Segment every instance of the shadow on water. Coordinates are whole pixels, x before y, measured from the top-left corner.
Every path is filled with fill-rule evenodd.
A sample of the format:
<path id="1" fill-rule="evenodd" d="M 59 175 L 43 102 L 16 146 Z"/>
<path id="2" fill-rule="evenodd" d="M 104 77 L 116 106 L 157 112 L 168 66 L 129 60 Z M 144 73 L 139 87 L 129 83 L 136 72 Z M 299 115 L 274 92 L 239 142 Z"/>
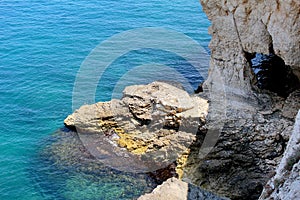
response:
<path id="1" fill-rule="evenodd" d="M 117 199 L 134 199 L 145 193 L 150 191 L 158 185 L 153 178 L 146 174 L 138 174 L 121 172 L 107 167 L 102 164 L 88 153 L 83 146 L 76 133 L 65 128 L 57 131 L 46 139 L 41 141 L 40 148 L 36 156 L 32 161 L 30 168 L 30 172 L 37 189 L 45 199 L 83 199 L 87 200 L 92 199 L 102 200 Z"/>

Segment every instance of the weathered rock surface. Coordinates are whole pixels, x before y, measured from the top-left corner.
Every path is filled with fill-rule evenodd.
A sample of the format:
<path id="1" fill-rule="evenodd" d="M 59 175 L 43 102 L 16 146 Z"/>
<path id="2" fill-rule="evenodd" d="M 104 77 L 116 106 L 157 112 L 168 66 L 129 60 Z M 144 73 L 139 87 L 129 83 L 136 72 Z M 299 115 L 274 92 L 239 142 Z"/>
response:
<path id="1" fill-rule="evenodd" d="M 160 82 L 156 82 L 146 85 L 127 86 L 123 92 L 123 98 L 119 100 L 114 99 L 109 102 L 101 102 L 91 105 L 85 105 L 66 118 L 64 122 L 67 127 L 76 129 L 82 141 L 91 154 L 103 162 L 111 166 L 120 170 L 140 172 L 141 171 L 151 172 L 168 166 L 177 160 L 189 147 L 196 139 L 196 135 L 200 128 L 204 123 L 208 108 L 208 104 L 206 100 L 196 96 L 191 96 L 183 90 L 166 83 Z"/>
<path id="2" fill-rule="evenodd" d="M 191 147 L 191 151 L 184 169 L 184 180 L 193 183 L 217 194 L 235 199 L 257 199 L 262 191 L 263 187 L 271 176 L 280 160 L 285 148 L 293 127 L 293 121 L 283 117 L 280 110 L 284 104 L 284 99 L 275 96 L 272 98 L 268 95 L 261 95 L 257 97 L 260 102 L 257 108 L 250 106 L 252 102 L 243 102 L 245 108 L 234 109 L 233 105 L 227 107 L 228 111 L 224 125 L 219 134 L 217 143 L 211 152 L 204 158 L 199 157 L 199 150 L 204 139 L 199 137 L 198 142 Z"/>
<path id="3" fill-rule="evenodd" d="M 255 84 L 257 80 L 251 68 L 251 53 L 274 54 L 282 58 L 286 65 L 290 66 L 296 76 L 300 79 L 300 44 L 300 33 L 299 12 L 300 2 L 295 0 L 286 1 L 282 0 L 275 1 L 221 0 L 201 0 L 203 9 L 212 23 L 209 31 L 212 36 L 210 44 L 211 54 L 210 70 L 208 78 L 203 85 L 204 93 L 209 92 L 210 107 L 206 127 L 211 130 L 216 121 L 223 119 L 219 132 L 216 136 L 218 140 L 214 148 L 205 158 L 199 157 L 199 150 L 206 136 L 199 136 L 197 141 L 192 147 L 184 171 L 184 180 L 195 184 L 215 193 L 234 199 L 257 199 L 268 180 L 273 174 L 282 157 L 293 128 L 295 114 L 299 109 L 299 90 L 292 92 L 286 100 L 271 92 L 258 90 Z M 222 95 L 223 101 L 215 101 L 214 97 L 218 96 Z"/>
<path id="4" fill-rule="evenodd" d="M 274 53 L 284 60 L 285 64 L 291 67 L 296 75 L 300 78 L 300 33 L 299 12 L 300 2 L 297 0 L 292 0 L 288 1 L 282 0 L 275 1 L 271 0 L 264 1 L 252 0 L 201 0 L 202 8 L 212 23 L 209 32 L 212 36 L 210 44 L 211 54 L 210 75 L 205 85 L 218 82 L 220 78 L 216 72 L 218 71 L 224 79 L 227 88 L 229 87 L 228 92 L 247 96 L 251 91 L 251 81 L 253 81 L 253 74 L 251 73 L 250 64 L 248 60 L 247 53 L 260 53 L 267 54 Z"/>
<path id="5" fill-rule="evenodd" d="M 300 2 L 296 0 L 268 0 L 264 1 L 252 0 L 201 0 L 203 9 L 212 23 L 209 31 L 212 36 L 210 44 L 211 56 L 209 75 L 203 86 L 204 94 L 210 99 L 210 106 L 206 124 L 203 128 L 207 111 L 207 102 L 199 97 L 191 97 L 177 88 L 171 88 L 163 83 L 153 83 L 146 86 L 135 86 L 126 88 L 122 99 L 104 103 L 98 103 L 91 106 L 84 106 L 65 120 L 66 126 L 76 128 L 81 138 L 92 138 L 84 145 L 97 157 L 102 161 L 109 160 L 114 160 L 117 166 L 130 162 L 125 170 L 129 168 L 142 171 L 154 166 L 161 167 L 147 161 L 153 160 L 157 163 L 170 163 L 171 160 L 181 164 L 184 180 L 195 184 L 215 193 L 234 199 L 257 199 L 260 195 L 269 178 L 273 176 L 275 170 L 282 157 L 293 129 L 295 115 L 299 109 L 299 91 L 293 91 L 286 100 L 273 93 L 266 91 L 260 91 L 256 86 L 257 79 L 251 68 L 251 59 L 255 53 L 272 54 L 282 59 L 286 66 L 290 67 L 295 75 L 300 79 L 300 33 L 299 12 Z M 272 191 L 290 197 L 297 194 L 299 168 L 297 163 L 293 161 L 293 168 L 286 170 L 291 173 L 282 175 L 278 172 L 279 180 L 283 180 L 277 188 L 271 186 L 271 196 L 275 198 L 282 198 Z M 210 130 L 217 129 L 217 143 L 209 154 L 204 157 L 200 157 L 199 150 L 209 132 L 205 135 L 206 129 Z M 175 191 L 171 189 L 170 195 Z M 198 131 L 202 133 L 196 135 Z M 117 151 L 117 155 L 112 154 Z"/>
<path id="6" fill-rule="evenodd" d="M 278 167 L 277 167 L 275 176 L 267 183 L 261 196 L 260 195 L 260 199 L 288 200 L 293 199 L 300 199 L 300 112 L 299 110 L 296 120 L 292 134 L 288 143 L 282 159 Z"/>
<path id="7" fill-rule="evenodd" d="M 215 195 L 191 184 L 186 183 L 175 178 L 170 178 L 161 185 L 156 188 L 151 192 L 153 193 L 146 194 L 138 198 L 138 200 L 171 200 L 169 199 L 176 200 L 224 200 L 227 198 L 222 198 Z"/>
<path id="8" fill-rule="evenodd" d="M 297 91 L 292 92 L 287 98 L 284 105 L 283 110 L 283 116 L 287 118 L 294 119 L 300 107 L 300 90 L 295 90 Z"/>

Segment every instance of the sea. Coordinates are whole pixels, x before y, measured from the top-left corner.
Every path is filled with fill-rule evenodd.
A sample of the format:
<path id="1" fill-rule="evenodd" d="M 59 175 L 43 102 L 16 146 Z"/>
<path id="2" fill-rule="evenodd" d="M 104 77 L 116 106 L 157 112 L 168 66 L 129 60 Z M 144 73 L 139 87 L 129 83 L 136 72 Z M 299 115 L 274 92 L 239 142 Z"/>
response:
<path id="1" fill-rule="evenodd" d="M 144 175 L 125 174 L 106 169 L 96 170 L 87 163 L 84 170 L 69 153 L 74 151 L 80 144 L 70 142 L 67 138 L 75 135 L 64 128 L 63 120 L 79 106 L 74 104 L 74 92 L 79 75 L 82 71 L 82 67 L 92 51 L 111 38 L 122 36 L 130 31 L 142 34 L 144 29 L 149 30 L 165 30 L 182 34 L 195 41 L 209 54 L 208 46 L 210 39 L 208 32 L 209 21 L 203 12 L 199 0 L 96 0 L 0 0 L 0 158 L 0 200 L 6 200 L 85 199 L 134 199 L 145 192 L 149 192 L 153 186 Z M 172 70 L 189 81 L 191 93 L 204 78 L 196 75 L 185 58 L 165 49 L 155 49 L 145 46 L 145 48 L 131 48 L 111 61 L 105 70 L 95 82 L 94 101 L 109 101 L 113 96 L 120 97 L 122 89 L 116 90 L 116 86 L 124 87 L 131 84 L 148 83 L 156 79 L 173 78 Z M 52 153 L 64 145 L 69 151 L 62 155 L 52 157 Z M 140 42 L 141 37 L 137 37 L 130 45 Z M 62 145 L 59 140 L 62 136 L 66 139 Z M 65 164 L 62 160 L 70 157 Z M 122 85 L 118 84 L 122 79 Z"/>

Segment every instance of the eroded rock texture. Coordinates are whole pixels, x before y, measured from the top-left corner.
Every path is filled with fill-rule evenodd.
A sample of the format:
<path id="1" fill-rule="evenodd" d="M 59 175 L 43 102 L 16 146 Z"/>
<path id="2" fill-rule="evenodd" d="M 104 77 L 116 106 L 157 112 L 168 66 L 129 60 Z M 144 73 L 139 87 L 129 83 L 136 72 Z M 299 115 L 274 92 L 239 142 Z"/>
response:
<path id="1" fill-rule="evenodd" d="M 224 79 L 226 86 L 231 88 L 227 89 L 233 93 L 246 95 L 251 91 L 251 87 L 250 83 L 253 78 L 250 71 L 247 53 L 260 53 L 267 54 L 274 53 L 284 60 L 285 64 L 291 67 L 296 75 L 300 77 L 299 71 L 300 63 L 300 33 L 299 12 L 300 2 L 297 0 L 279 0 L 275 1 L 271 0 L 264 1 L 254 0 L 201 0 L 203 9 L 212 23 L 209 32 L 213 37 L 210 44 L 211 54 L 211 66 L 209 78 L 206 82 L 207 85 L 214 82 L 218 81 L 219 78 L 215 72 L 219 70 Z"/>
<path id="2" fill-rule="evenodd" d="M 180 177 L 181 171 L 180 164 L 184 159 L 179 157 L 188 151 L 189 147 L 196 139 L 196 135 L 205 122 L 208 108 L 208 101 L 197 96 L 191 96 L 185 91 L 179 88 L 163 82 L 155 82 L 147 85 L 137 85 L 125 87 L 122 100 L 114 99 L 108 102 L 101 102 L 91 105 L 84 105 L 66 118 L 64 122 L 66 126 L 77 131 L 82 142 L 92 155 L 105 164 L 118 170 L 134 172 L 154 172 L 169 166 L 177 161 L 178 167 L 177 172 Z"/>
<path id="3" fill-rule="evenodd" d="M 243 102 L 245 108 L 236 109 L 233 104 L 227 107 L 226 119 L 218 137 L 218 140 L 212 151 L 204 158 L 199 157 L 199 149 L 204 138 L 200 138 L 191 149 L 191 153 L 185 167 L 184 180 L 191 182 L 220 195 L 228 197 L 232 199 L 257 199 L 268 179 L 272 176 L 275 169 L 280 160 L 290 136 L 293 126 L 293 121 L 282 116 L 282 105 L 286 105 L 290 102 L 281 98 L 265 94 L 261 94 L 256 97 L 260 102 L 255 107 L 251 107 L 251 102 Z M 212 122 L 208 121 L 208 126 Z"/>
<path id="4" fill-rule="evenodd" d="M 287 98 L 279 96 L 275 93 L 264 90 L 259 90 L 256 86 L 257 79 L 251 68 L 251 60 L 255 53 L 270 54 L 276 55 L 284 61 L 285 65 L 291 68 L 296 77 L 300 78 L 299 70 L 300 66 L 300 33 L 299 12 L 300 2 L 296 0 L 285 1 L 281 0 L 274 1 L 242 0 L 201 0 L 203 9 L 212 23 L 209 32 L 213 36 L 210 44 L 211 58 L 209 76 L 204 85 L 204 92 L 209 91 L 211 97 L 217 96 L 224 89 L 223 102 L 216 102 L 211 98 L 207 124 L 208 130 L 213 128 L 214 121 L 223 119 L 215 148 L 204 158 L 199 157 L 199 149 L 204 139 L 200 137 L 192 149 L 185 168 L 184 180 L 191 182 L 216 193 L 234 199 L 257 199 L 269 178 L 273 176 L 275 169 L 282 157 L 293 128 L 295 115 L 300 108 L 299 101 L 299 90 L 293 88 Z M 222 111 L 215 112 L 214 108 L 221 105 Z"/>
<path id="5" fill-rule="evenodd" d="M 260 199 L 288 200 L 293 199 L 299 199 L 300 195 L 300 189 L 299 191 L 300 185 L 300 112 L 299 110 L 296 120 L 293 131 L 282 159 L 278 167 L 277 167 L 275 176 L 271 179 L 265 187 Z"/>

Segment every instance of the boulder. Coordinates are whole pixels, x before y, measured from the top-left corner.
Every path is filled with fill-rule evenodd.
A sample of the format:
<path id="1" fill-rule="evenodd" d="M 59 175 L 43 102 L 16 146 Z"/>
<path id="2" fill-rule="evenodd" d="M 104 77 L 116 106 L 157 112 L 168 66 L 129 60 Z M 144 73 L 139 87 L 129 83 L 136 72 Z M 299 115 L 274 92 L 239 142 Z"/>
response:
<path id="1" fill-rule="evenodd" d="M 127 170 L 137 172 L 145 171 L 150 172 L 166 167 L 173 163 L 185 152 L 186 152 L 191 144 L 196 141 L 196 136 L 200 128 L 204 125 L 209 103 L 204 99 L 197 96 L 192 96 L 182 89 L 163 82 L 154 82 L 147 85 L 136 85 L 126 87 L 123 92 L 123 96 L 121 100 L 114 99 L 108 102 L 101 102 L 91 105 L 84 105 L 66 118 L 64 122 L 67 128 L 75 129 L 86 148 L 90 151 L 92 155 L 109 165 L 120 170 Z"/>

